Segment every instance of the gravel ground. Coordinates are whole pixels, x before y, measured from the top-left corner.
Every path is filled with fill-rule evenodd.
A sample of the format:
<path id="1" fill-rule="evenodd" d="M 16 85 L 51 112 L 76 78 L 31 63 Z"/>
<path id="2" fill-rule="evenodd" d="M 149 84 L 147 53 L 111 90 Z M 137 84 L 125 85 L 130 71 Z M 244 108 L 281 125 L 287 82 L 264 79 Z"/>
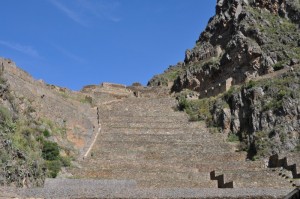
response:
<path id="1" fill-rule="evenodd" d="M 3 187 L 1 190 L 0 197 L 1 199 L 1 193 L 5 193 L 9 195 L 9 192 L 14 191 L 14 194 L 21 196 L 24 198 L 73 199 L 119 198 L 217 198 L 261 198 L 259 199 L 266 198 L 266 199 L 273 198 L 282 198 L 292 191 L 292 189 L 267 189 L 261 188 L 249 189 L 245 188 L 241 189 L 199 189 L 179 188 L 157 189 L 144 189 L 138 188 L 135 182 L 131 180 L 73 180 L 62 179 L 58 180 L 47 180 L 43 188 L 22 189 L 12 190 L 14 189 L 9 189 L 5 192 Z"/>

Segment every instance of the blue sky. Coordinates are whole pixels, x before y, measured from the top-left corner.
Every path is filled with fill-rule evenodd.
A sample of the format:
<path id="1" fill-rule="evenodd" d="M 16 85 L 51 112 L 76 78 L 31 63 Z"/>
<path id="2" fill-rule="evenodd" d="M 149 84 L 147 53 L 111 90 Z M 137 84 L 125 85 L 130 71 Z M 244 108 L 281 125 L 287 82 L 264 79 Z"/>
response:
<path id="1" fill-rule="evenodd" d="M 57 85 L 79 91 L 84 85 L 97 84 L 104 82 L 112 82 L 130 85 L 134 82 L 139 82 L 145 85 L 153 75 L 161 73 L 171 65 L 183 60 L 185 50 L 193 47 L 200 34 L 204 29 L 210 17 L 214 16 L 216 0 L 211 0 L 2 0 L 0 16 L 1 20 L 0 47 L 0 56 L 12 59 L 20 67 L 28 72 L 36 79 L 42 79 L 48 83 Z"/>

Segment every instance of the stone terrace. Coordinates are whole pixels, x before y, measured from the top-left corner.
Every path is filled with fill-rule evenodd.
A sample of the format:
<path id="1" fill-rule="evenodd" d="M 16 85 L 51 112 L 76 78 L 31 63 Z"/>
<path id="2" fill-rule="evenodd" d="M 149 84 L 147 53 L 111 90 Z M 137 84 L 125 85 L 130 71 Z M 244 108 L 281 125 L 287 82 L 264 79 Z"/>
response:
<path id="1" fill-rule="evenodd" d="M 235 152 L 235 145 L 226 143 L 222 134 L 210 134 L 202 122 L 189 122 L 185 113 L 174 111 L 177 102 L 171 98 L 128 98 L 99 107 L 100 113 L 101 132 L 98 137 L 89 157 L 83 160 L 80 166 L 69 171 L 75 179 L 87 179 L 135 182 L 134 186 L 129 186 L 128 190 L 134 189 L 136 193 L 143 190 L 152 189 L 154 195 L 160 191 L 173 189 L 182 190 L 196 190 L 209 189 L 221 188 L 225 184 L 233 181 L 234 188 L 270 189 L 277 188 L 286 194 L 293 188 L 290 184 L 268 168 L 264 168 L 263 161 L 246 161 L 246 154 L 242 152 Z M 212 170 L 216 176 L 222 176 L 223 179 L 213 180 Z"/>

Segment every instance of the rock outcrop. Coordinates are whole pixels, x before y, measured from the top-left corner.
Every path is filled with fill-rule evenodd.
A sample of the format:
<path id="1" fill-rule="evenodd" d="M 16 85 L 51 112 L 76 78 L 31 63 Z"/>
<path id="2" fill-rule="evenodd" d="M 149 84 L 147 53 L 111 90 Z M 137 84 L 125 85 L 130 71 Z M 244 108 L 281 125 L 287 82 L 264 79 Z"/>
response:
<path id="1" fill-rule="evenodd" d="M 264 78 L 249 82 L 242 87 L 235 90 L 233 89 L 222 98 L 223 100 L 218 99 L 212 110 L 213 118 L 215 124 L 223 128 L 223 132 L 238 135 L 243 145 L 243 149 L 249 151 L 249 156 L 266 157 L 273 154 L 285 154 L 291 151 L 295 151 L 299 150 L 300 142 L 300 125 L 299 121 L 300 109 L 300 72 L 299 65 L 291 71 L 286 71 L 285 73 L 276 75 L 275 73 Z M 228 105 L 224 106 L 224 101 Z"/>

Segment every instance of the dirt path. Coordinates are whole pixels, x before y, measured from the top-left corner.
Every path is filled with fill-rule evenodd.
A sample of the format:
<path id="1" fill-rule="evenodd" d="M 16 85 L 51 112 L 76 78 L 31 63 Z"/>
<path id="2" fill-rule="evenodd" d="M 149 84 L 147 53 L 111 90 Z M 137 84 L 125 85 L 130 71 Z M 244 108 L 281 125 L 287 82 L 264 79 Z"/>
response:
<path id="1" fill-rule="evenodd" d="M 289 68 L 284 68 L 280 70 L 276 71 L 273 72 L 268 74 L 257 77 L 252 80 L 256 81 L 260 81 L 258 80 L 273 78 L 278 77 L 278 76 L 283 74 L 289 71 L 295 70 L 295 69 L 300 67 L 300 65 L 295 65 Z"/>

